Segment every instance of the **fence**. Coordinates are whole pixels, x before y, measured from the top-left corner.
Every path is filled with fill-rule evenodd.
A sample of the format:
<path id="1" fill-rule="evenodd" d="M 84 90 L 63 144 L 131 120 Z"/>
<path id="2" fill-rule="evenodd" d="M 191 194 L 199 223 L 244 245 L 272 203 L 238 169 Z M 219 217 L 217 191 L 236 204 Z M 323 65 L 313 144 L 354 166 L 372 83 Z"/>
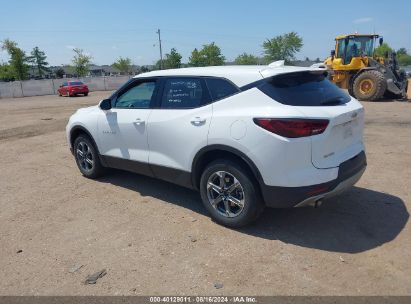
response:
<path id="1" fill-rule="evenodd" d="M 24 81 L 4 82 L 0 82 L 0 98 L 6 98 L 23 97 L 47 95 L 53 95 L 58 94 L 57 90 L 63 82 L 67 81 L 69 79 L 45 79 L 43 80 L 30 80 Z M 123 84 L 130 79 L 130 76 L 121 76 L 117 77 L 90 77 L 79 79 L 88 86 L 90 91 L 97 91 L 114 90 L 118 88 Z"/>

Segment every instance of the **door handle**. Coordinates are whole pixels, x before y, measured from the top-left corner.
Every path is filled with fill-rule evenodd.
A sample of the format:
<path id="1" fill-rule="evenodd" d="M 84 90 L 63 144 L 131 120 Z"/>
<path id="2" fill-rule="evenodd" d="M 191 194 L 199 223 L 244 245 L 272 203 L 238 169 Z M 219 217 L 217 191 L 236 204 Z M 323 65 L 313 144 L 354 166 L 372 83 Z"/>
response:
<path id="1" fill-rule="evenodd" d="M 199 126 L 204 124 L 206 121 L 207 120 L 200 117 L 196 117 L 191 120 L 191 124 L 196 125 L 194 126 Z"/>
<path id="2" fill-rule="evenodd" d="M 133 123 L 139 126 L 140 125 L 146 124 L 145 123 L 145 121 L 140 119 L 141 118 L 137 118 L 135 122 Z"/>

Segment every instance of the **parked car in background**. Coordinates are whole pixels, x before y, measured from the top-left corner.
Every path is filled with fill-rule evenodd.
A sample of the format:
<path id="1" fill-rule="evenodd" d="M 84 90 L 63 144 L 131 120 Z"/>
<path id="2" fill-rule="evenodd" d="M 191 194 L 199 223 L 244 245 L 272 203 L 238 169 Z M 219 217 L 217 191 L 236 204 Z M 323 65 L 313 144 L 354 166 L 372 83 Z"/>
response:
<path id="1" fill-rule="evenodd" d="M 62 84 L 58 90 L 59 96 L 68 96 L 70 97 L 75 96 L 81 94 L 85 96 L 87 96 L 89 92 L 88 86 L 83 83 L 84 82 L 78 81 L 67 81 Z"/>
<path id="2" fill-rule="evenodd" d="M 408 78 L 411 78 L 411 71 L 407 71 L 406 73 Z"/>
<path id="3" fill-rule="evenodd" d="M 191 68 L 150 72 L 138 75 L 97 106 L 80 109 L 72 115 L 66 128 L 68 143 L 81 173 L 88 178 L 96 178 L 102 175 L 106 166 L 127 170 L 161 179 L 190 188 L 199 190 L 204 205 L 214 220 L 221 224 L 232 227 L 240 227 L 256 219 L 266 206 L 280 208 L 320 204 L 322 200 L 347 190 L 359 180 L 367 166 L 363 140 L 364 114 L 363 106 L 328 80 L 327 72 L 320 68 L 287 67 L 277 63 L 269 66 L 234 66 Z"/>

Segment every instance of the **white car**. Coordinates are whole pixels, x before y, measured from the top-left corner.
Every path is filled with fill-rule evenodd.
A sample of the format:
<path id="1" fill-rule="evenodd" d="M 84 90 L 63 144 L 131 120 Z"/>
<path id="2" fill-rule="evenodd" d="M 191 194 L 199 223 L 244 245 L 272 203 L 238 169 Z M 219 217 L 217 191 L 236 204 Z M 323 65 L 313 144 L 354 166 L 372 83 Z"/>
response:
<path id="1" fill-rule="evenodd" d="M 96 178 L 102 175 L 106 167 L 122 169 L 157 178 L 200 191 L 202 201 L 214 220 L 226 226 L 240 227 L 256 219 L 265 206 L 281 208 L 316 204 L 354 185 L 361 177 L 366 167 L 365 151 L 363 142 L 364 112 L 362 105 L 330 82 L 327 78 L 327 72 L 321 67 L 302 68 L 285 66 L 278 62 L 267 66 L 230 66 L 191 68 L 150 72 L 134 77 L 108 99 L 102 100 L 98 106 L 80 109 L 71 116 L 66 129 L 68 142 L 81 172 L 85 177 Z"/>

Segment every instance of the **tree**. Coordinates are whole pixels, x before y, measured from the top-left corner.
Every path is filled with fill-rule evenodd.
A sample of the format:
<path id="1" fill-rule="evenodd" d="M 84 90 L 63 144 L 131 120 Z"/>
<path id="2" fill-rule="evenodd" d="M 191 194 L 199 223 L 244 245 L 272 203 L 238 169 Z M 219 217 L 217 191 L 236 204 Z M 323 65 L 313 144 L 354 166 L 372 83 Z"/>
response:
<path id="1" fill-rule="evenodd" d="M 170 52 L 170 54 L 166 54 L 165 56 L 164 65 L 165 69 L 180 68 L 181 66 L 181 61 L 182 57 L 181 54 L 179 54 L 175 48 L 172 48 Z"/>
<path id="2" fill-rule="evenodd" d="M 411 65 L 411 54 L 410 56 L 405 48 L 401 48 L 399 49 L 398 49 L 396 53 L 397 53 L 397 57 L 398 63 L 400 66 L 407 66 Z"/>
<path id="3" fill-rule="evenodd" d="M 403 55 L 408 55 L 406 48 L 401 48 L 397 50 L 397 54 L 398 56 Z"/>
<path id="4" fill-rule="evenodd" d="M 375 56 L 386 57 L 386 55 L 387 55 L 393 52 L 393 49 L 386 43 L 384 43 L 376 48 L 375 47 L 374 54 Z"/>
<path id="5" fill-rule="evenodd" d="M 162 67 L 161 65 L 161 61 L 159 60 L 156 62 L 155 67 L 157 70 L 162 68 L 165 69 L 171 69 L 180 68 L 182 63 L 181 62 L 182 57 L 180 53 L 179 54 L 175 48 L 172 48 L 169 54 L 165 54 L 165 57 L 162 62 Z"/>
<path id="6" fill-rule="evenodd" d="M 28 62 L 28 58 L 25 53 L 22 49 L 18 48 L 17 43 L 6 38 L 2 43 L 1 49 L 7 51 L 10 57 L 8 70 L 9 76 L 13 76 L 11 77 L 18 80 L 23 80 L 28 78 L 28 73 L 29 67 Z"/>
<path id="7" fill-rule="evenodd" d="M 189 64 L 192 66 L 216 66 L 223 65 L 225 60 L 225 58 L 221 53 L 221 49 L 213 42 L 207 45 L 203 45 L 203 48 L 199 51 L 196 49 L 194 49 L 190 58 L 190 60 Z"/>
<path id="8" fill-rule="evenodd" d="M 255 56 L 251 54 L 244 53 L 240 55 L 235 59 L 235 64 L 240 65 L 257 65 L 259 61 L 259 59 Z"/>
<path id="9" fill-rule="evenodd" d="M 121 72 L 127 74 L 129 74 L 131 70 L 131 64 L 132 66 L 131 59 L 129 58 L 118 57 L 120 58 L 115 62 L 111 66 L 117 69 Z"/>
<path id="10" fill-rule="evenodd" d="M 200 53 L 204 59 L 204 62 L 206 66 L 216 66 L 223 65 L 225 61 L 225 57 L 221 54 L 221 50 L 213 41 L 211 44 L 205 45 L 204 44 L 203 48 Z"/>
<path id="11" fill-rule="evenodd" d="M 47 68 L 48 64 L 46 61 L 47 55 L 46 57 L 45 52 L 41 51 L 37 46 L 32 50 L 30 58 L 29 56 L 28 58 L 29 62 L 36 68 L 39 76 L 41 77 L 43 76 L 45 72 L 49 72 L 49 69 Z"/>
<path id="12" fill-rule="evenodd" d="M 86 54 L 85 55 L 83 50 L 78 48 L 74 48 L 73 50 L 75 54 L 72 60 L 74 73 L 79 77 L 81 77 L 86 76 L 89 71 L 89 66 L 91 62 L 92 58 L 92 56 Z"/>
<path id="13" fill-rule="evenodd" d="M 5 81 L 10 81 L 14 80 L 14 77 L 12 72 L 11 69 L 10 65 L 6 64 L 7 63 L 4 63 L 0 64 L 0 80 Z"/>
<path id="14" fill-rule="evenodd" d="M 205 65 L 203 61 L 202 57 L 199 51 L 198 51 L 196 47 L 192 52 L 190 59 L 189 57 L 189 62 L 190 66 L 198 67 L 199 66 L 203 66 Z"/>
<path id="15" fill-rule="evenodd" d="M 63 78 L 63 77 L 65 73 L 64 69 L 62 68 L 58 68 L 55 72 L 56 77 L 59 78 Z"/>
<path id="16" fill-rule="evenodd" d="M 411 56 L 407 54 L 400 54 L 397 56 L 398 62 L 398 64 L 401 66 L 407 66 L 411 65 Z"/>
<path id="17" fill-rule="evenodd" d="M 149 72 L 150 71 L 149 67 L 145 66 L 141 66 L 140 68 L 140 72 L 143 73 Z"/>
<path id="18" fill-rule="evenodd" d="M 263 42 L 264 54 L 267 61 L 270 62 L 280 60 L 284 60 L 288 63 L 295 59 L 295 53 L 299 52 L 303 45 L 303 41 L 301 37 L 295 32 L 291 32 L 283 35 L 277 36 L 271 39 L 267 39 L 267 40 Z"/>

